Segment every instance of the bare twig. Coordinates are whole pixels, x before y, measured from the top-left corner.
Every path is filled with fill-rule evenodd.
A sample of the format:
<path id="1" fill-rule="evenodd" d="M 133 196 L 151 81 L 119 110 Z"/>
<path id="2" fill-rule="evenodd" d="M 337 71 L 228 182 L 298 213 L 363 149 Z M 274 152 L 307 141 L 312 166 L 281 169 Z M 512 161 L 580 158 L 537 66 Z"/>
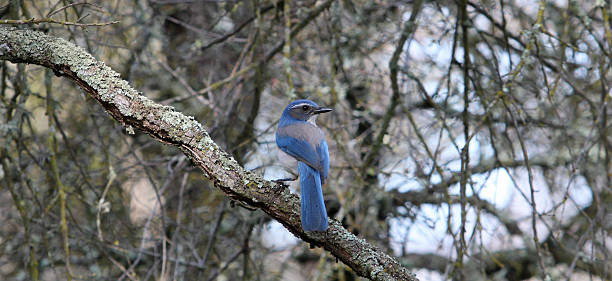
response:
<path id="1" fill-rule="evenodd" d="M 59 8 L 53 11 L 49 12 L 46 16 L 46 18 L 50 18 L 51 17 L 57 13 L 62 11 L 68 8 L 73 7 L 79 5 L 89 5 L 99 9 L 98 10 L 98 11 L 103 12 L 101 7 L 91 3 L 83 2 L 79 2 L 75 3 L 72 3 L 65 6 Z"/>
<path id="2" fill-rule="evenodd" d="M 72 26 L 87 27 L 92 26 L 97 27 L 111 25 L 119 23 L 121 21 L 116 21 L 97 23 L 83 23 L 64 21 L 60 21 L 49 18 L 45 18 L 41 19 L 31 18 L 32 19 L 20 20 L 16 20 L 8 19 L 0 20 L 0 24 L 35 24 L 48 23 Z"/>

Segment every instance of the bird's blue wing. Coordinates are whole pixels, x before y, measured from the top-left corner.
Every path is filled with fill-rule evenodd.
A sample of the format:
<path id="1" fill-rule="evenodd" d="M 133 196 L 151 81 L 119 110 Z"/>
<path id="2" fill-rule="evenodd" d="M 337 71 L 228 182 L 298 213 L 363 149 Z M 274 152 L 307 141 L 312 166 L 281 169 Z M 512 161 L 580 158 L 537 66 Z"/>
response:
<path id="1" fill-rule="evenodd" d="M 317 170 L 320 170 L 321 165 L 320 157 L 320 153 L 316 152 L 314 147 L 304 140 L 287 136 L 279 135 L 277 134 L 276 138 L 276 142 L 279 148 L 284 152 L 297 159 L 298 160 L 303 162 Z"/>
<path id="2" fill-rule="evenodd" d="M 320 144 L 317 148 L 317 152 L 319 156 L 321 167 L 320 171 L 321 183 L 324 184 L 329 172 L 329 157 L 328 146 L 325 140 L 326 139 L 323 139 Z"/>

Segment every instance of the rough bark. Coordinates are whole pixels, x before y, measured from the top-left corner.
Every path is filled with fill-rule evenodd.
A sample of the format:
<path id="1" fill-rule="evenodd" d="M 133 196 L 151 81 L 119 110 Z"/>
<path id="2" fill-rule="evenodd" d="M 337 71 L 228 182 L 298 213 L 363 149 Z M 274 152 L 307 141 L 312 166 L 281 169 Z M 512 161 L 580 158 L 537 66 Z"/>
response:
<path id="1" fill-rule="evenodd" d="M 336 221 L 332 220 L 327 233 L 306 233 L 301 228 L 299 216 L 299 200 L 297 196 L 290 193 L 285 186 L 264 180 L 261 176 L 245 170 L 212 140 L 203 126 L 192 117 L 184 115 L 173 108 L 156 103 L 135 90 L 113 70 L 74 44 L 63 39 L 53 37 L 37 31 L 19 29 L 8 27 L 0 27 L 0 59 L 18 63 L 36 64 L 52 69 L 57 75 L 74 81 L 88 94 L 102 105 L 109 115 L 122 124 L 130 132 L 136 128 L 164 143 L 178 147 L 196 164 L 211 181 L 231 199 L 260 209 L 281 223 L 296 236 L 312 245 L 322 247 L 354 270 L 358 275 L 375 280 L 417 280 L 416 276 L 403 267 L 393 258 L 367 242 L 351 234 Z"/>

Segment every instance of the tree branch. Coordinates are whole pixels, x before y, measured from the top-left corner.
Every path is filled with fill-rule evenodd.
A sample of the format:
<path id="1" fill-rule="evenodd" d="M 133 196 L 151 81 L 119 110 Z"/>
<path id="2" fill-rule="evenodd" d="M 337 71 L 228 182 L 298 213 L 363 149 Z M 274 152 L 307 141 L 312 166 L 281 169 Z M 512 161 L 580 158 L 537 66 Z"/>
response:
<path id="1" fill-rule="evenodd" d="M 418 24 L 416 20 L 420 13 L 423 0 L 418 0 L 414 2 L 410 17 L 408 21 L 404 22 L 401 34 L 395 50 L 389 62 L 389 76 L 391 84 L 392 94 L 389 105 L 383 117 L 381 127 L 376 137 L 372 148 L 363 161 L 361 168 L 361 174 L 366 174 L 366 170 L 375 162 L 375 158 L 379 156 L 379 152 L 383 145 L 384 136 L 386 135 L 392 118 L 395 114 L 395 109 L 400 103 L 400 91 L 398 81 L 398 76 L 400 67 L 398 65 L 401 55 L 404 51 L 404 45 L 413 34 L 417 28 Z"/>
<path id="2" fill-rule="evenodd" d="M 64 21 L 60 21 L 49 18 L 35 19 L 37 18 L 30 18 L 32 19 L 18 20 L 12 19 L 8 19 L 0 20 L 0 24 L 37 24 L 46 23 L 66 25 L 71 26 L 75 26 L 84 27 L 93 26 L 97 27 L 115 24 L 119 23 L 119 21 L 104 22 L 98 23 L 83 23 Z"/>
<path id="3" fill-rule="evenodd" d="M 79 47 L 63 39 L 52 37 L 40 32 L 0 26 L 0 59 L 18 63 L 36 64 L 52 69 L 56 75 L 65 77 L 75 82 L 88 94 L 104 107 L 107 113 L 129 130 L 136 128 L 164 143 L 178 147 L 195 163 L 214 184 L 230 198 L 260 209 L 284 225 L 288 230 L 301 239 L 313 245 L 322 247 L 354 270 L 358 275 L 375 280 L 417 280 L 415 276 L 402 266 L 393 258 L 372 245 L 350 233 L 335 220 L 331 220 L 327 233 L 307 233 L 300 227 L 299 198 L 282 185 L 264 180 L 261 176 L 245 170 L 212 140 L 203 126 L 190 116 L 186 116 L 170 107 L 161 105 L 152 101 L 135 90 L 114 71 Z"/>
<path id="4" fill-rule="evenodd" d="M 437 205 L 448 204 L 456 204 L 461 202 L 460 196 L 454 195 L 449 195 L 448 198 L 442 194 L 431 193 L 429 190 L 424 190 L 401 192 L 395 190 L 388 193 L 391 198 L 394 206 L 404 206 L 408 203 L 418 206 L 424 204 L 433 204 Z M 509 234 L 518 235 L 523 235 L 523 233 L 519 227 L 518 222 L 509 218 L 508 214 L 498 209 L 492 204 L 475 196 L 470 196 L 466 197 L 466 204 L 477 207 L 494 216 L 504 225 Z"/>

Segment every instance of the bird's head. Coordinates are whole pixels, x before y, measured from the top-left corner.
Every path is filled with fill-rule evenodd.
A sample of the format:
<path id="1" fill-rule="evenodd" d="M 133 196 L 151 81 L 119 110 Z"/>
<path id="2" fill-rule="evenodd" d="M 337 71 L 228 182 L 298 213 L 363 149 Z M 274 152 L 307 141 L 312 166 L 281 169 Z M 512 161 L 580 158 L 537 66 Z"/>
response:
<path id="1" fill-rule="evenodd" d="M 332 111 L 333 109 L 319 106 L 315 102 L 308 100 L 296 100 L 288 105 L 283 112 L 282 118 L 290 118 L 303 121 L 309 121 L 312 117 L 318 115 L 316 114 L 324 113 Z"/>

